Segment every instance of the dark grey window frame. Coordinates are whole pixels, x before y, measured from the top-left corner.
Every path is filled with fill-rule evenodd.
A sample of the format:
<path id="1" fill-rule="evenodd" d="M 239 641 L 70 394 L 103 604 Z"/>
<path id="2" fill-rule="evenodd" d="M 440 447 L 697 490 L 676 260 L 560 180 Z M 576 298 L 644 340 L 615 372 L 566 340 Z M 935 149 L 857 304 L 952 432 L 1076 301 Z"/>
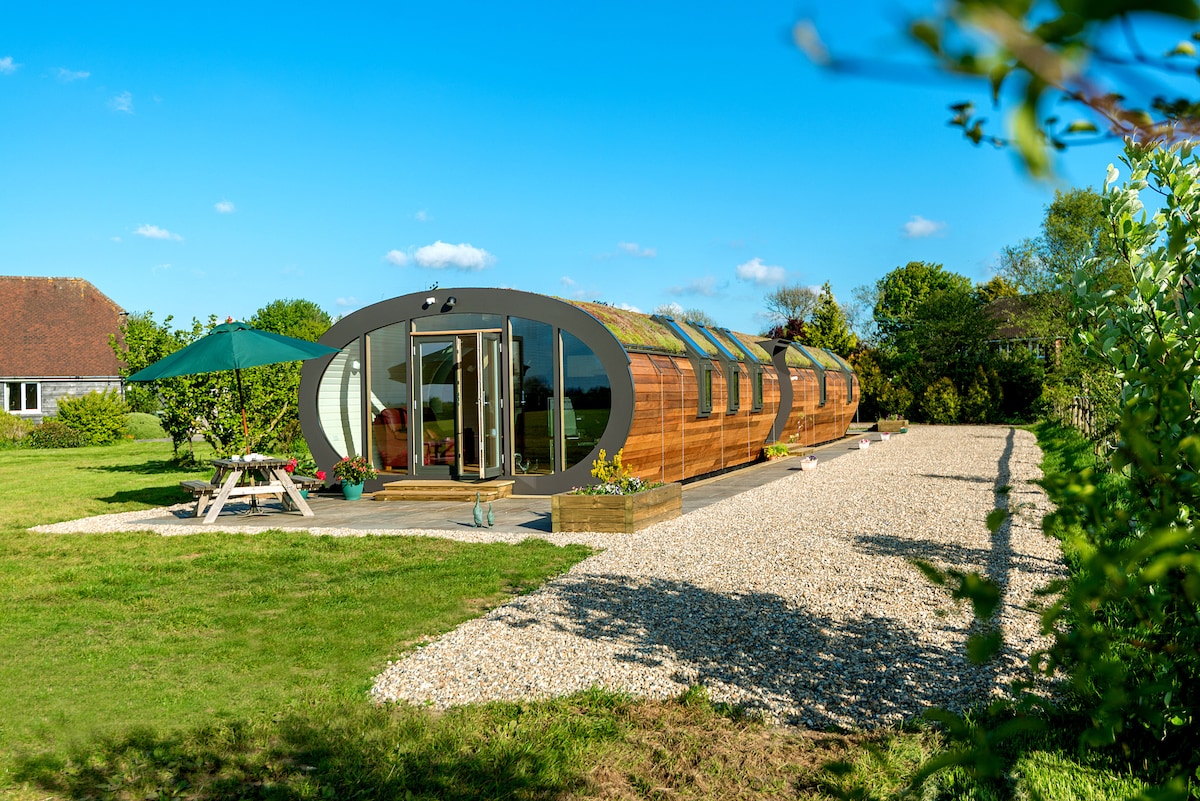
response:
<path id="1" fill-rule="evenodd" d="M 812 365 L 814 370 L 818 377 L 819 389 L 819 407 L 824 407 L 827 402 L 827 381 L 826 368 L 801 344 L 793 341 L 789 344 L 800 352 Z"/>
<path id="2" fill-rule="evenodd" d="M 839 365 L 840 371 L 844 374 L 847 388 L 847 402 L 850 403 L 854 402 L 853 380 L 854 372 L 850 366 L 834 352 L 828 348 L 821 348 L 826 353 Z"/>
<path id="3" fill-rule="evenodd" d="M 683 343 L 688 359 L 692 364 L 696 376 L 698 393 L 697 416 L 702 418 L 711 416 L 713 408 L 712 399 L 712 375 L 713 370 L 712 357 L 694 341 L 692 337 L 684 331 L 673 317 L 661 315 L 652 315 L 652 319 L 663 325 Z"/>
<path id="4" fill-rule="evenodd" d="M 746 356 L 744 361 L 750 376 L 752 395 L 752 401 L 751 408 L 753 412 L 761 412 L 764 407 L 763 393 L 765 368 L 755 355 L 738 338 L 729 328 L 719 328 L 742 352 Z"/>
<path id="5" fill-rule="evenodd" d="M 740 377 L 742 372 L 740 368 L 741 360 L 735 355 L 704 325 L 697 323 L 689 323 L 718 349 L 718 359 L 722 364 L 725 372 L 727 388 L 727 413 L 736 414 L 740 409 Z"/>

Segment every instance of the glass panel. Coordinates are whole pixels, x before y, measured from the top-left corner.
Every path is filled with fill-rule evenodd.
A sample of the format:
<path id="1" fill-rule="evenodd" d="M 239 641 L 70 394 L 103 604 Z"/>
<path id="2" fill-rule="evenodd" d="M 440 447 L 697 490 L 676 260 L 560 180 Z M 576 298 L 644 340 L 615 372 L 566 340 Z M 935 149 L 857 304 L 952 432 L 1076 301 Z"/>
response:
<path id="1" fill-rule="evenodd" d="M 758 411 L 762 409 L 763 405 L 763 390 L 764 372 L 760 369 L 755 369 L 753 375 L 753 407 L 754 411 Z"/>
<path id="2" fill-rule="evenodd" d="M 481 385 L 483 446 L 483 478 L 499 474 L 501 467 L 502 446 L 501 437 L 501 386 L 502 364 L 500 356 L 500 339 L 498 334 L 483 334 L 481 355 Z"/>
<path id="3" fill-rule="evenodd" d="M 414 322 L 414 330 L 423 332 L 438 331 L 470 331 L 482 329 L 502 329 L 504 319 L 502 315 L 490 314 L 447 313 L 428 317 L 416 318 Z"/>
<path id="4" fill-rule="evenodd" d="M 422 418 L 416 445 L 421 465 L 427 467 L 438 467 L 455 465 L 455 439 L 456 407 L 455 400 L 456 380 L 455 343 L 453 339 L 423 338 L 417 341 L 417 361 L 420 371 L 418 402 Z M 434 473 L 448 473 L 448 470 L 433 470 Z"/>
<path id="5" fill-rule="evenodd" d="M 730 366 L 727 371 L 728 396 L 728 402 L 727 407 L 730 412 L 736 412 L 740 407 L 740 373 L 736 366 Z"/>
<path id="6" fill-rule="evenodd" d="M 36 411 L 39 407 L 39 402 L 38 393 L 39 385 L 35 383 L 30 383 L 25 385 L 25 410 L 30 411 Z"/>
<path id="7" fill-rule="evenodd" d="M 368 387 L 370 405 L 372 457 L 375 468 L 381 472 L 392 473 L 407 473 L 409 453 L 408 435 L 409 412 L 407 342 L 408 323 L 405 321 L 376 330 L 368 335 L 369 364 Z"/>
<path id="8" fill-rule="evenodd" d="M 362 414 L 361 380 L 359 370 L 360 348 L 359 340 L 355 340 L 334 356 L 321 379 L 318 391 L 318 415 L 321 427 L 331 446 L 340 457 L 361 454 L 363 421 Z"/>
<path id="9" fill-rule="evenodd" d="M 512 400 L 513 474 L 550 474 L 553 469 L 552 444 L 552 422 L 549 414 L 554 383 L 553 331 L 551 325 L 520 318 L 511 318 L 512 336 L 512 383 L 515 396 Z"/>
<path id="10" fill-rule="evenodd" d="M 461 458 L 457 472 L 468 477 L 482 477 L 480 433 L 482 377 L 480 371 L 480 355 L 476 334 L 459 336 L 459 372 L 460 380 L 457 387 L 458 415 L 456 419 L 458 435 L 457 451 Z"/>
<path id="11" fill-rule="evenodd" d="M 573 334 L 562 331 L 563 370 L 563 420 L 562 431 L 565 443 L 566 467 L 572 466 L 586 459 L 607 427 L 611 406 L 611 388 L 607 374 L 597 356 Z"/>
<path id="12" fill-rule="evenodd" d="M 7 407 L 9 412 L 17 412 L 21 410 L 22 392 L 22 384 L 14 382 L 10 382 L 6 384 L 7 394 Z"/>

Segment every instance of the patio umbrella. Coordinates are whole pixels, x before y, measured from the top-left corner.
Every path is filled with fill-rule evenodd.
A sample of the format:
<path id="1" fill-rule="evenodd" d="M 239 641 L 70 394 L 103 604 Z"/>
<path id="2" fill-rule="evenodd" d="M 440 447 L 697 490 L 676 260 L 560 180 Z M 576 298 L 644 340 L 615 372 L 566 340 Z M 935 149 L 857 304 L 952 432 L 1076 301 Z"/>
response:
<path id="1" fill-rule="evenodd" d="M 238 396 L 247 448 L 249 447 L 249 437 L 240 371 L 244 368 L 284 362 L 306 360 L 336 353 L 336 349 L 304 340 L 285 336 L 253 328 L 243 322 L 231 321 L 217 326 L 207 335 L 128 377 L 129 382 L 146 382 L 164 378 L 231 370 L 235 371 L 238 388 Z"/>

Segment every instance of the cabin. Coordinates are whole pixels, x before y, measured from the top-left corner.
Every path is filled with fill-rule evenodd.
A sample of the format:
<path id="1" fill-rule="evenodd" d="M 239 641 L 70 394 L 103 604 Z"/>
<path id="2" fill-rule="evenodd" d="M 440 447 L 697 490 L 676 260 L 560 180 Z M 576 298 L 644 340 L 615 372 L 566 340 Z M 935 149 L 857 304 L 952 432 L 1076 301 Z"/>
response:
<path id="1" fill-rule="evenodd" d="M 844 437 L 858 405 L 858 378 L 843 359 L 828 351 L 685 321 L 507 289 L 462 288 L 432 290 L 383 301 L 340 319 L 319 341 L 339 353 L 304 363 L 300 391 L 300 425 L 318 463 L 324 467 L 347 455 L 368 455 L 381 476 L 368 490 L 389 482 L 412 480 L 482 481 L 495 478 L 511 479 L 518 494 L 547 495 L 590 483 L 592 463 L 603 449 L 610 457 L 623 448 L 625 463 L 646 480 L 687 481 L 758 462 L 765 444 L 780 442 L 814 445 Z"/>
<path id="2" fill-rule="evenodd" d="M 81 278 L 0 276 L 0 317 L 6 324 L 6 335 L 0 339 L 0 407 L 10 414 L 38 423 L 57 414 L 59 399 L 96 391 L 121 390 L 120 364 L 109 343 L 110 337 L 119 337 L 125 312 L 91 283 Z"/>

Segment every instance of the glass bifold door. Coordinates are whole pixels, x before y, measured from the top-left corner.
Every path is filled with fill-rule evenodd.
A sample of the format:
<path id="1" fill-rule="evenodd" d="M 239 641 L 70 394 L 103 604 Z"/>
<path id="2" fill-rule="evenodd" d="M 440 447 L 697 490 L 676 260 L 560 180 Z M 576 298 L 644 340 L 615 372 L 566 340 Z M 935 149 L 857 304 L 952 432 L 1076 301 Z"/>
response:
<path id="1" fill-rule="evenodd" d="M 415 428 L 415 462 L 418 474 L 482 479 L 500 475 L 502 468 L 502 438 L 501 345 L 499 332 L 472 332 L 451 334 L 414 335 L 414 408 L 420 416 Z"/>

